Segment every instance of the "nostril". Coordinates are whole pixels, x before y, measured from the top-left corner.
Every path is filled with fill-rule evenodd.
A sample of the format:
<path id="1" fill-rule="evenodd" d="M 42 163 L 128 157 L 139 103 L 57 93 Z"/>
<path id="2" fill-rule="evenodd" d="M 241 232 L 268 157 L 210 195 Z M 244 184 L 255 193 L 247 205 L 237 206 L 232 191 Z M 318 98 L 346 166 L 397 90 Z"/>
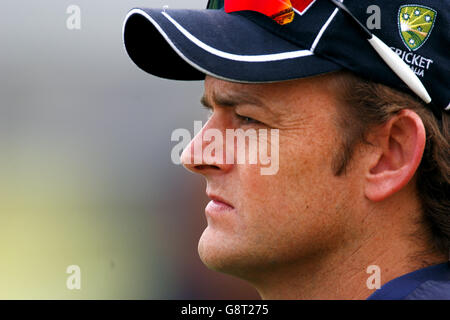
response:
<path id="1" fill-rule="evenodd" d="M 212 169 L 216 169 L 220 170 L 220 168 L 218 166 L 214 165 L 197 165 L 196 164 L 195 169 L 200 170 L 209 169 L 207 168 Z"/>

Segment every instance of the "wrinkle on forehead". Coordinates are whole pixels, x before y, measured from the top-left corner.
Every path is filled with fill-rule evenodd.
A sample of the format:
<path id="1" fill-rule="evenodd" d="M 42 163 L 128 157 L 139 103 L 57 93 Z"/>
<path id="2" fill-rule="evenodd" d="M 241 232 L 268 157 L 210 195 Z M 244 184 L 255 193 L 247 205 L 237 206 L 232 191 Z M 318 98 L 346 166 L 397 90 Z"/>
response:
<path id="1" fill-rule="evenodd" d="M 210 107 L 213 103 L 223 107 L 234 107 L 238 105 L 247 104 L 255 105 L 255 106 L 267 108 L 267 105 L 265 104 L 264 97 L 259 89 L 258 84 L 249 84 L 235 83 L 209 77 L 210 80 L 205 80 L 205 94 L 202 98 L 202 103 Z"/>
<path id="2" fill-rule="evenodd" d="M 328 109 L 335 104 L 336 94 L 336 89 L 332 84 L 333 74 L 326 74 L 307 78 L 269 83 L 242 83 L 226 81 L 209 76 L 205 77 L 205 94 L 202 102 L 212 105 L 214 103 L 220 106 L 227 107 L 233 107 L 246 104 L 258 106 L 263 110 L 269 112 L 272 119 L 281 122 L 287 121 L 288 123 L 298 117 L 309 118 L 317 108 Z"/>

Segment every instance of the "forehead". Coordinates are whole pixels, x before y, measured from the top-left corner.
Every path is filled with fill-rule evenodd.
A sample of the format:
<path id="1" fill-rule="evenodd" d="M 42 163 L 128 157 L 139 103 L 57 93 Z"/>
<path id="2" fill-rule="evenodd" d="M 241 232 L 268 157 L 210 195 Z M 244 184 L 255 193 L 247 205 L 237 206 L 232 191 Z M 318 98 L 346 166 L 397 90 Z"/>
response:
<path id="1" fill-rule="evenodd" d="M 223 80 L 209 76 L 206 76 L 205 81 L 205 93 L 218 96 L 223 95 L 229 95 L 240 96 L 244 97 L 245 95 L 266 96 L 272 95 L 282 91 L 286 94 L 290 87 L 291 88 L 296 85 L 298 81 L 288 81 L 268 83 L 242 83 L 234 82 Z"/>
<path id="2" fill-rule="evenodd" d="M 315 109 L 320 105 L 320 109 L 326 109 L 335 104 L 338 87 L 333 74 L 328 74 L 314 77 L 271 83 L 240 83 L 227 81 L 208 76 L 205 79 L 205 89 L 203 101 L 209 104 L 215 104 L 227 106 L 235 106 L 239 104 L 251 104 L 259 106 L 272 112 L 281 113 L 287 112 L 292 113 L 311 111 Z"/>

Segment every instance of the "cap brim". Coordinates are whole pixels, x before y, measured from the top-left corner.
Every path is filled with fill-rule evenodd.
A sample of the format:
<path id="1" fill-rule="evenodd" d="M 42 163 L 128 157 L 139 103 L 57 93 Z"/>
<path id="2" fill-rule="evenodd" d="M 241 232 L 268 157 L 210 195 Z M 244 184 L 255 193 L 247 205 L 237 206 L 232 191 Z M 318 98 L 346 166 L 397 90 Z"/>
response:
<path id="1" fill-rule="evenodd" d="M 228 14 L 221 10 L 171 10 L 136 8 L 129 12 L 123 25 L 123 41 L 130 58 L 144 71 L 163 78 L 178 80 L 203 80 L 206 74 L 229 81 L 244 82 L 273 82 L 307 77 L 342 69 L 342 67 L 328 60 L 318 56 L 308 49 L 299 46 L 275 35 L 239 14 Z"/>

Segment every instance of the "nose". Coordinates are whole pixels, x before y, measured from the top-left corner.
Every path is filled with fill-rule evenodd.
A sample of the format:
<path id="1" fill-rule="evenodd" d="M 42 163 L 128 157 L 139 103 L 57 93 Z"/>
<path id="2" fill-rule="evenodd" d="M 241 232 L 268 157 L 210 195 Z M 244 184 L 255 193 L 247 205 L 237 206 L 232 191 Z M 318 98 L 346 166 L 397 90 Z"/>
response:
<path id="1" fill-rule="evenodd" d="M 225 129 L 220 130 L 218 127 L 214 127 L 214 123 L 211 118 L 190 142 L 181 155 L 181 162 L 185 168 L 192 172 L 204 175 L 217 174 L 225 173 L 231 170 L 234 164 L 226 163 L 226 154 L 227 152 L 225 142 L 226 141 L 224 133 Z"/>

